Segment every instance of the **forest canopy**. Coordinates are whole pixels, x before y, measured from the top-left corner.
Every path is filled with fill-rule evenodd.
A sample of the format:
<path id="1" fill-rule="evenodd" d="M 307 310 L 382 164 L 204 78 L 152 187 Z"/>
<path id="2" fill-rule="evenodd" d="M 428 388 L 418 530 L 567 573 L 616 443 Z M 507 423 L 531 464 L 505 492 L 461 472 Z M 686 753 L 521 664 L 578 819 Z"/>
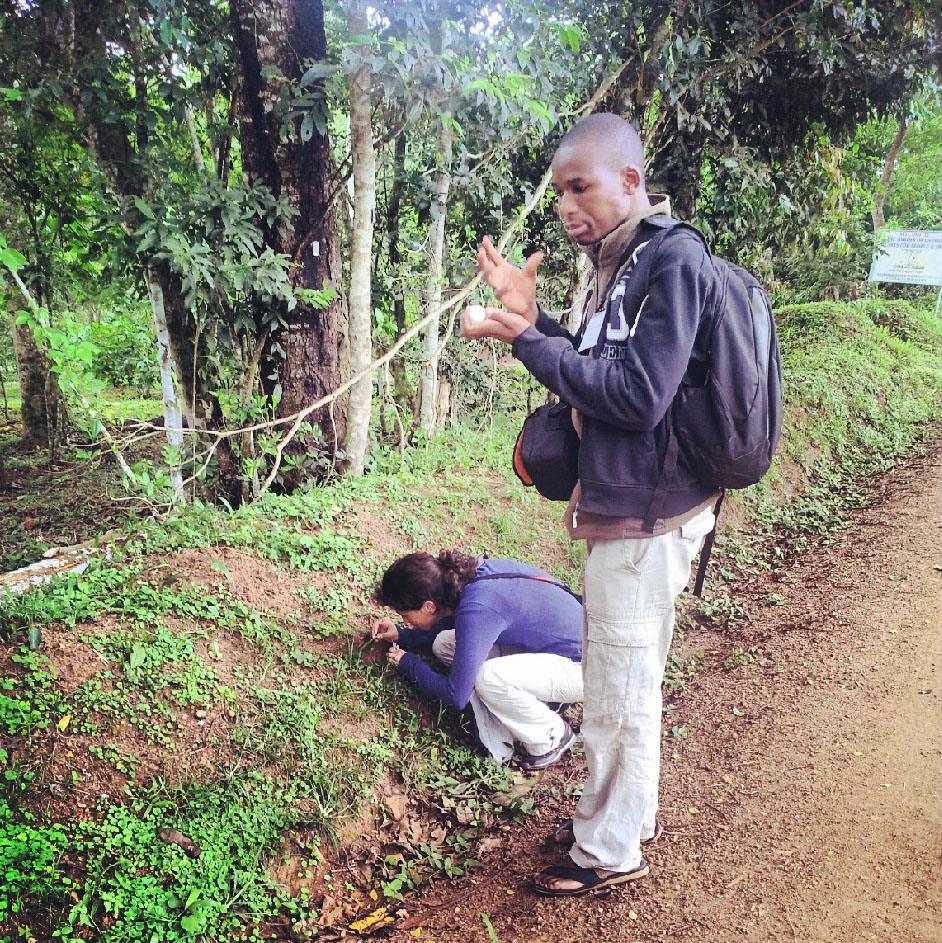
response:
<path id="1" fill-rule="evenodd" d="M 677 215 L 695 222 L 720 252 L 756 272 L 777 301 L 851 297 L 861 293 L 878 228 L 941 228 L 938 79 L 942 4 L 937 2 L 557 3 L 318 2 L 18 0 L 0 11 L 0 231 L 7 315 L 2 366 L 17 364 L 24 442 L 56 451 L 70 436 L 115 454 L 133 488 L 155 506 L 203 495 L 239 503 L 272 488 L 291 490 L 347 469 L 356 474 L 386 445 L 400 448 L 491 405 L 495 383 L 516 383 L 525 402 L 534 387 L 488 354 L 453 341 L 456 308 L 467 295 L 479 239 L 515 230 L 511 253 L 546 252 L 541 284 L 547 306 L 566 313 L 577 299 L 584 267 L 555 220 L 545 176 L 556 142 L 576 120 L 593 109 L 619 112 L 635 124 L 646 143 L 650 188 L 670 193 Z M 164 454 L 140 474 L 122 452 L 140 431 L 104 421 L 97 394 L 108 385 L 159 393 Z"/>

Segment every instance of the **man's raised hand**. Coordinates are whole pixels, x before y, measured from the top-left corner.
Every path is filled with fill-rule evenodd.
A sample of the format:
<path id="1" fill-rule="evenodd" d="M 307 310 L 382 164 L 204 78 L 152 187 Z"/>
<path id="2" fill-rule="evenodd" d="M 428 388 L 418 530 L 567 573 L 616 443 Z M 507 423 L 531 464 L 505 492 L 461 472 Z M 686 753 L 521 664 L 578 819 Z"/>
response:
<path id="1" fill-rule="evenodd" d="M 543 261 L 543 252 L 536 252 L 527 259 L 523 269 L 518 268 L 506 260 L 492 243 L 489 237 L 484 237 L 483 242 L 478 254 L 478 265 L 483 279 L 493 290 L 502 307 L 512 313 L 525 318 L 532 324 L 536 321 L 538 314 L 536 302 L 536 278 L 538 266 Z"/>

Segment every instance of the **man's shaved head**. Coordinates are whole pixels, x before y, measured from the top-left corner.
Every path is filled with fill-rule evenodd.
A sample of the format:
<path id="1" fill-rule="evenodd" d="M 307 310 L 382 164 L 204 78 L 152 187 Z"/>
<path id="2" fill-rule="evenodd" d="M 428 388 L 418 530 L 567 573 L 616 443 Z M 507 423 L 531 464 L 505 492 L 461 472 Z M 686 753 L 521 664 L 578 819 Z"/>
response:
<path id="1" fill-rule="evenodd" d="M 609 113 L 596 113 L 588 116 L 573 126 L 560 142 L 557 155 L 569 150 L 576 150 L 599 161 L 603 161 L 618 172 L 629 165 L 638 168 L 643 183 L 644 167 L 644 150 L 639 135 L 626 120 L 617 115 Z"/>
<path id="2" fill-rule="evenodd" d="M 643 148 L 639 136 L 627 121 L 614 114 L 594 114 L 577 123 L 562 140 L 552 162 L 553 187 L 556 194 L 557 212 L 568 236 L 582 246 L 595 244 L 622 223 L 650 207 L 644 184 Z"/>

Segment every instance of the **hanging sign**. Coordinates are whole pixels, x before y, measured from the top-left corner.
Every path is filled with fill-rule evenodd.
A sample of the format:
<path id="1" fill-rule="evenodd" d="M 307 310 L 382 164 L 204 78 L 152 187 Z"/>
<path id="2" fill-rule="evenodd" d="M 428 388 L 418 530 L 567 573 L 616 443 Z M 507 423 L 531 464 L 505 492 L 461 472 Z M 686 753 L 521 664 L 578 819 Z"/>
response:
<path id="1" fill-rule="evenodd" d="M 880 234 L 882 238 L 874 256 L 868 280 L 938 287 L 942 285 L 942 231 L 883 230 Z"/>

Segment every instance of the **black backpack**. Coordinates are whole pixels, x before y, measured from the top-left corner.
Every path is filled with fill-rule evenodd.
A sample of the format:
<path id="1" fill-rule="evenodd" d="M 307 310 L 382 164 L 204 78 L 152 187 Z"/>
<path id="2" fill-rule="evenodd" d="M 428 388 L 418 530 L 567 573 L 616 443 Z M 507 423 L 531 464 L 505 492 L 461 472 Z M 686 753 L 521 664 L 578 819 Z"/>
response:
<path id="1" fill-rule="evenodd" d="M 759 481 L 769 469 L 781 433 L 783 402 L 780 354 L 770 302 L 761 284 L 747 270 L 710 253 L 717 280 L 706 377 L 696 384 L 686 375 L 670 408 L 669 438 L 658 486 L 645 521 L 650 530 L 659 515 L 661 501 L 674 472 L 680 452 L 704 484 L 719 490 L 744 488 Z M 638 255 L 638 262 L 631 278 L 646 285 L 652 258 L 663 239 L 678 225 L 693 233 L 706 245 L 706 241 L 699 231 L 683 222 L 661 228 Z"/>
<path id="2" fill-rule="evenodd" d="M 646 285 L 652 258 L 661 242 L 674 227 L 681 226 L 694 233 L 708 249 L 717 279 L 706 376 L 696 383 L 690 375 L 685 376 L 669 410 L 667 447 L 656 490 L 643 524 L 652 533 L 681 452 L 703 483 L 721 492 L 713 513 L 718 517 L 725 489 L 745 488 L 760 481 L 769 468 L 782 431 L 783 395 L 780 352 L 769 297 L 760 283 L 747 270 L 712 253 L 702 234 L 689 224 L 666 220 L 638 256 L 633 278 Z M 693 593 L 700 597 L 716 531 L 715 526 L 704 542 Z"/>

